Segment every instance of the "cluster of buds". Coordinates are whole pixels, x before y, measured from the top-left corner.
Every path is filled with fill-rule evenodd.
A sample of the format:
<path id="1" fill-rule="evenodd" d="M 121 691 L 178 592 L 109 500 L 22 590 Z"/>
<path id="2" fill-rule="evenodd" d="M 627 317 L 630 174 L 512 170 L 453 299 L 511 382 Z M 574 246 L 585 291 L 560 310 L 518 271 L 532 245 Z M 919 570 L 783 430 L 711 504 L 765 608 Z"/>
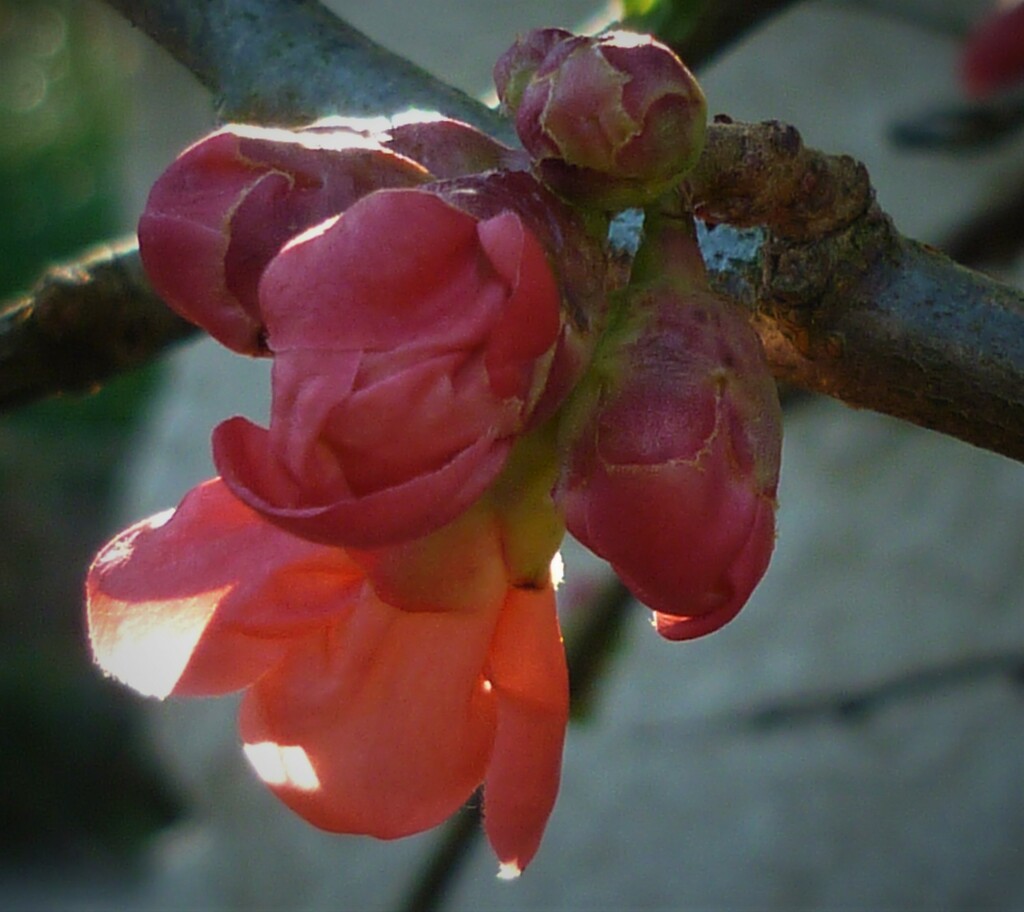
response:
<path id="1" fill-rule="evenodd" d="M 707 634 L 734 617 L 764 572 L 772 549 L 780 435 L 778 400 L 756 336 L 741 310 L 710 292 L 688 212 L 662 210 L 702 147 L 706 103 L 693 77 L 668 49 L 646 37 L 615 32 L 593 39 L 543 29 L 518 40 L 496 67 L 496 82 L 527 152 L 512 150 L 463 123 L 441 119 L 386 126 L 336 120 L 293 131 L 229 125 L 186 150 L 155 184 L 138 230 L 143 263 L 155 288 L 168 304 L 234 352 L 273 359 L 269 425 L 231 417 L 212 432 L 217 477 L 190 492 L 177 509 L 126 529 L 95 558 L 87 583 L 89 633 L 103 669 L 154 697 L 246 692 L 239 721 L 246 753 L 261 778 L 295 811 L 324 830 L 395 838 L 435 826 L 483 785 L 486 832 L 507 876 L 520 872 L 535 854 L 557 794 L 569 687 L 555 606 L 553 563 L 566 528 L 612 565 L 672 640 Z M 637 204 L 649 207 L 644 241 L 629 271 L 604 245 L 609 212 Z"/>

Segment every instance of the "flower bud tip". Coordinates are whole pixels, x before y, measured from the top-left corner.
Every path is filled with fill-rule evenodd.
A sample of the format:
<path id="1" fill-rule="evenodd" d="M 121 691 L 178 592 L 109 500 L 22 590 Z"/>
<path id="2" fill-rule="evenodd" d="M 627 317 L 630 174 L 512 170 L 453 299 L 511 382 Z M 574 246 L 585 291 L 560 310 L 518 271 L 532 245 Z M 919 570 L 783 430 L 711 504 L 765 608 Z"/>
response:
<path id="1" fill-rule="evenodd" d="M 510 881 L 517 879 L 523 873 L 516 860 L 506 862 L 501 862 L 497 874 L 497 879 L 501 880 Z"/>

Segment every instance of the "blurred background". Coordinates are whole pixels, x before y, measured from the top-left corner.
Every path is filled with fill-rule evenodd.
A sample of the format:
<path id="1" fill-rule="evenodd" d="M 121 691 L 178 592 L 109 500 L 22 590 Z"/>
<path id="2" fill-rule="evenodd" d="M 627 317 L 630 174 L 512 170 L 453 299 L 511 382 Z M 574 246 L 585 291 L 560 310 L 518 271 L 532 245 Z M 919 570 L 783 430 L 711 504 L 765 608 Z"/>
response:
<path id="1" fill-rule="evenodd" d="M 1024 467 L 954 441 L 824 400 L 801 398 L 788 409 L 778 556 L 750 605 L 733 624 L 709 639 L 680 645 L 658 642 L 637 605 L 600 642 L 606 659 L 582 719 L 570 730 L 561 798 L 539 857 L 519 884 L 497 884 L 487 848 L 454 827 L 392 844 L 320 834 L 295 819 L 254 783 L 239 754 L 231 700 L 154 705 L 102 679 L 91 665 L 82 623 L 82 581 L 93 552 L 123 524 L 176 503 L 188 487 L 211 474 L 207 440 L 212 424 L 238 411 L 258 417 L 265 408 L 264 370 L 200 341 L 91 395 L 41 403 L 0 418 L 0 820 L 0 909 L 744 909 L 1024 909 Z M 902 231 L 1013 282 L 1024 280 L 1024 134 L 1019 117 L 969 107 L 956 79 L 956 54 L 971 23 L 991 7 L 982 0 L 809 0 L 793 3 L 700 69 L 711 110 L 747 120 L 777 118 L 797 125 L 810 146 L 852 154 L 868 163 L 880 201 Z M 214 124 L 211 100 L 186 72 L 102 4 L 88 0 L 0 0 L 0 300 L 27 290 L 45 266 L 132 231 L 150 183 L 178 151 Z M 491 63 L 520 30 L 613 18 L 618 11 L 580 0 L 491 3 L 486 0 L 333 0 L 327 5 L 382 43 L 472 93 L 487 91 Z M 609 579 L 606 567 L 569 545 L 566 626 L 578 623 Z M 661 3 L 630 4 L 667 28 L 686 27 Z"/>

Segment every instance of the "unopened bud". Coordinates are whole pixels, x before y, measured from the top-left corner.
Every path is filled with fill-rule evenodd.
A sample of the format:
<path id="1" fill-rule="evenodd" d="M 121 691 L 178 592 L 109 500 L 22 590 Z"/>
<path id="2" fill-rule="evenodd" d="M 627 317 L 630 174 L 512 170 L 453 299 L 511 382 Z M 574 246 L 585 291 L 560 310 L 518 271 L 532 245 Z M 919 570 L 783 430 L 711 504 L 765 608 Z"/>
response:
<path id="1" fill-rule="evenodd" d="M 647 205 L 680 180 L 695 164 L 702 150 L 706 125 L 706 100 L 694 76 L 668 47 L 647 36 L 617 30 L 594 37 L 561 35 L 556 29 L 524 36 L 500 61 L 495 73 L 504 105 L 515 112 L 516 129 L 541 178 L 559 194 L 577 203 L 607 210 Z M 535 60 L 547 48 L 542 60 Z"/>
<path id="2" fill-rule="evenodd" d="M 584 383 L 578 414 L 568 420 L 569 460 L 556 493 L 572 535 L 610 563 L 635 596 L 655 611 L 658 631 L 668 639 L 689 639 L 718 629 L 737 614 L 766 570 L 774 543 L 775 495 L 779 477 L 781 418 L 776 389 L 758 338 L 740 307 L 691 281 L 672 276 L 632 288 Z"/>

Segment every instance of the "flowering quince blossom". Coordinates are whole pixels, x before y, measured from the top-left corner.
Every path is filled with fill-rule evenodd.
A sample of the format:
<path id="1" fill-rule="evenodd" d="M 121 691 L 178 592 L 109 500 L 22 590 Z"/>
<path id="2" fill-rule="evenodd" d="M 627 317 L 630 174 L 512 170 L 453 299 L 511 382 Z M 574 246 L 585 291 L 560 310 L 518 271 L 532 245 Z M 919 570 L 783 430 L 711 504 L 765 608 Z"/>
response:
<path id="1" fill-rule="evenodd" d="M 234 497 L 219 479 L 193 489 L 176 510 L 130 527 L 104 548 L 93 563 L 87 582 L 89 628 L 94 654 L 104 669 L 143 693 L 160 697 L 221 694 L 245 688 L 239 722 L 246 753 L 259 775 L 286 804 L 318 828 L 394 839 L 434 826 L 452 814 L 483 782 L 486 832 L 507 874 L 522 870 L 534 855 L 557 792 L 568 700 L 565 663 L 548 569 L 526 585 L 514 583 L 504 557 L 502 517 L 490 504 L 480 504 L 434 535 L 382 552 L 351 552 L 301 539 L 275 527 Z"/>
<path id="2" fill-rule="evenodd" d="M 240 498 L 291 532 L 324 542 L 367 547 L 424 534 L 463 512 L 498 475 L 538 396 L 561 329 L 558 289 L 542 248 L 515 213 L 506 211 L 480 221 L 425 190 L 380 190 L 352 205 L 343 215 L 291 241 L 266 267 L 260 285 L 261 311 L 273 357 L 273 400 L 269 431 L 239 417 L 225 422 L 214 432 L 214 460 L 222 476 Z"/>
<path id="3" fill-rule="evenodd" d="M 488 212 L 468 212 L 444 198 L 444 183 L 425 185 L 426 168 L 351 128 L 317 128 L 297 133 L 229 127 L 188 149 L 156 183 L 140 225 L 140 250 L 155 286 L 185 315 L 237 350 L 273 356 L 273 400 L 269 430 L 238 417 L 222 424 L 213 435 L 216 468 L 237 496 L 286 529 L 325 543 L 367 547 L 428 533 L 461 513 L 495 479 L 507 457 L 514 436 L 524 428 L 554 366 L 568 362 L 562 317 L 560 291 L 543 248 L 523 218 L 500 200 Z M 396 131 L 396 148 L 420 147 L 433 132 L 461 152 L 461 162 L 499 160 L 505 149 L 472 129 L 442 121 Z M 487 201 L 490 177 L 477 178 L 471 199 Z M 461 201 L 465 188 L 454 185 L 450 195 Z"/>
<path id="4" fill-rule="evenodd" d="M 566 529 L 611 563 L 670 640 L 710 633 L 735 616 L 764 572 L 772 549 L 780 441 L 779 405 L 759 342 L 741 310 L 710 293 L 692 224 L 672 189 L 701 152 L 706 104 L 694 79 L 667 47 L 634 35 L 579 39 L 560 30 L 540 30 L 521 38 L 495 68 L 498 88 L 529 154 L 513 151 L 465 124 L 443 119 L 385 126 L 334 120 L 291 132 L 230 125 L 186 150 L 155 184 L 138 230 L 142 260 L 154 286 L 173 308 L 238 353 L 272 358 L 272 400 L 268 427 L 231 417 L 212 432 L 217 477 L 191 490 L 177 508 L 123 531 L 96 556 L 86 583 L 91 646 L 101 668 L 144 693 L 160 697 L 245 692 L 238 720 L 247 756 L 264 782 L 295 812 L 323 830 L 396 838 L 434 827 L 483 785 L 485 830 L 507 876 L 519 873 L 534 856 L 555 801 L 568 708 L 567 672 L 555 608 L 551 563 Z M 612 209 L 647 205 L 643 243 L 631 264 L 604 246 Z"/>
<path id="5" fill-rule="evenodd" d="M 484 784 L 486 831 L 507 876 L 522 870 L 535 853 L 556 796 L 568 705 L 565 661 L 558 626 L 549 564 L 565 529 L 548 496 L 555 472 L 549 433 L 539 448 L 523 435 L 553 413 L 584 364 L 584 342 L 562 315 L 562 304 L 593 293 L 594 269 L 574 284 L 573 269 L 589 261 L 576 218 L 525 172 L 467 176 L 466 169 L 516 158 L 469 127 L 441 122 L 395 130 L 386 137 L 322 124 L 297 134 L 230 126 L 186 151 L 155 186 L 139 231 L 144 260 L 157 288 L 181 311 L 238 352 L 273 357 L 273 400 L 269 430 L 237 417 L 215 429 L 214 455 L 222 476 L 191 491 L 176 511 L 128 528 L 98 555 L 87 580 L 88 621 L 94 655 L 104 669 L 147 695 L 188 696 L 246 690 L 239 721 L 247 755 L 264 781 L 296 812 L 323 829 L 393 838 L 434 827 Z M 573 250 L 559 283 L 539 238 Z M 444 179 L 404 155 L 431 151 L 431 135 L 455 151 L 452 157 L 421 155 Z M 525 458 L 509 459 L 517 439 Z"/>

